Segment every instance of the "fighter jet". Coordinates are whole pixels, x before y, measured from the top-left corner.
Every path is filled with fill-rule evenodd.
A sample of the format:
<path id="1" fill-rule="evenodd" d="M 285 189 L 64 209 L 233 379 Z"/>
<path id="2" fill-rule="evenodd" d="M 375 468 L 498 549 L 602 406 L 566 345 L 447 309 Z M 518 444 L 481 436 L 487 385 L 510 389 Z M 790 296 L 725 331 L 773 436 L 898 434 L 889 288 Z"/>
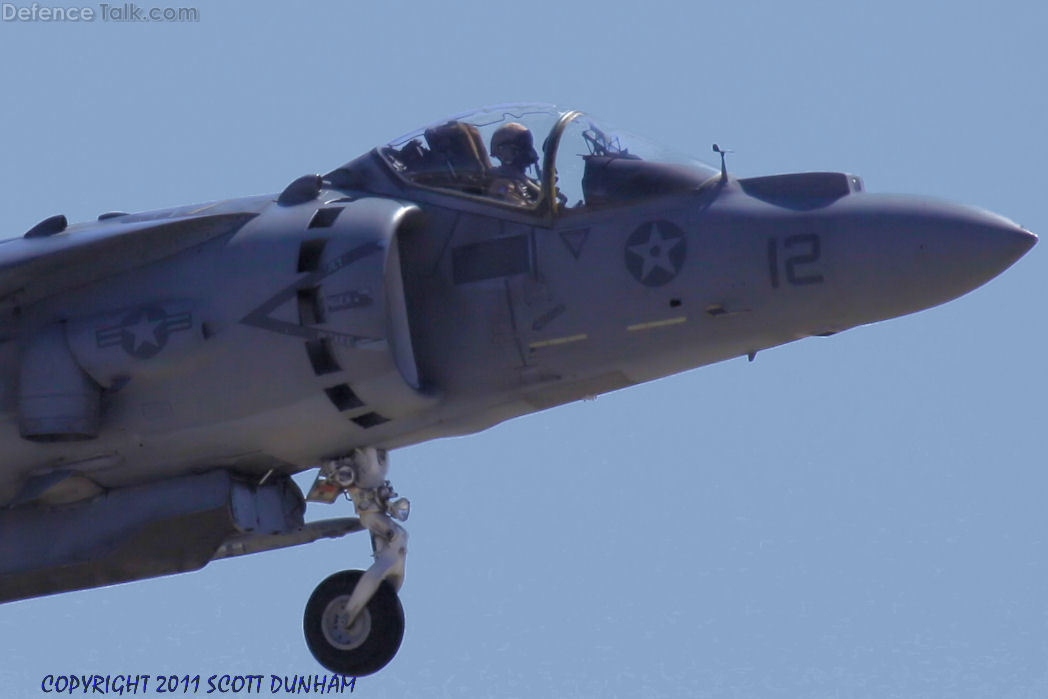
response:
<path id="1" fill-rule="evenodd" d="M 338 572 L 318 585 L 303 614 L 306 643 L 321 666 L 345 675 L 372 674 L 393 659 L 402 639 L 405 617 L 397 595 L 404 578 L 409 503 L 388 482 L 388 451 L 422 441 L 483 430 L 504 420 L 812 336 L 822 336 L 935 306 L 977 288 L 1009 267 L 1035 244 L 1036 236 L 1003 217 L 979 209 L 912 197 L 867 193 L 859 176 L 815 171 L 739 179 L 728 173 L 722 148 L 718 169 L 606 126 L 583 112 L 518 103 L 467 113 L 405 135 L 323 175 L 300 176 L 281 192 L 142 213 L 110 212 L 73 226 L 61 214 L 46 218 L 23 235 L 0 243 L 0 338 L 3 421 L 0 425 L 0 601 L 9 601 L 199 569 L 213 560 L 368 531 L 376 554 L 370 568 Z M 348 494 L 357 515 L 305 523 L 306 502 L 329 503 Z M 291 475 L 317 468 L 316 481 L 305 497 Z"/>

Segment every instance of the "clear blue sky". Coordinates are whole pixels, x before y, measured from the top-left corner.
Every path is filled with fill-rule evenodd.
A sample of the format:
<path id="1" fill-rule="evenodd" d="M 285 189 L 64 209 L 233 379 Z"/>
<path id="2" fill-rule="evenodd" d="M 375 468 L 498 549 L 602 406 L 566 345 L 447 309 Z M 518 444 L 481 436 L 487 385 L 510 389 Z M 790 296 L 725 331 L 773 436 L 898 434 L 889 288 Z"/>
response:
<path id="1" fill-rule="evenodd" d="M 511 422 L 472 437 L 430 443 L 392 453 L 394 485 L 414 504 L 404 601 L 408 628 L 400 655 L 381 674 L 358 682 L 360 696 L 1041 697 L 1048 695 L 1048 525 L 1045 418 L 1048 266 L 1044 242 L 1003 276 L 960 300 L 913 316 L 717 365 Z M 527 100 L 562 102 L 706 159 L 712 141 L 735 149 L 728 166 L 738 175 L 840 169 L 862 175 L 870 191 L 924 194 L 989 208 L 1043 234 L 1048 231 L 1045 191 L 1048 11 L 1042 3 L 782 2 L 662 3 L 475 2 L 438 5 L 397 2 L 200 3 L 198 24 L 0 23 L 1 234 L 16 235 L 54 212 L 85 221 L 106 210 L 137 210 L 279 190 L 300 174 L 322 172 L 421 124 L 483 104 Z M 35 697 L 47 673 L 308 674 L 318 672 L 301 639 L 301 610 L 314 585 L 334 570 L 366 566 L 369 546 L 363 536 L 214 564 L 198 573 L 0 606 L 0 693 Z M 345 516 L 351 508 L 315 506 L 314 516 Z"/>

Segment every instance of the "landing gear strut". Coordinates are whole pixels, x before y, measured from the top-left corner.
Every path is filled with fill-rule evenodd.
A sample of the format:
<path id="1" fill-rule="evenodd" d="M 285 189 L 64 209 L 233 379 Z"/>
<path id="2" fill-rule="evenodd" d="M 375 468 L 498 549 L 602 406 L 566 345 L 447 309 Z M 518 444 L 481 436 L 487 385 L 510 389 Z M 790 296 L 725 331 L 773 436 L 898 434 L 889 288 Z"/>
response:
<path id="1" fill-rule="evenodd" d="M 388 664 L 399 648 L 404 633 L 404 613 L 397 594 L 403 582 L 408 532 L 393 520 L 407 520 L 410 504 L 406 499 L 392 500 L 397 496 L 386 478 L 388 463 L 385 451 L 372 448 L 356 449 L 349 457 L 326 463 L 311 490 L 308 500 L 331 502 L 343 491 L 350 496 L 362 525 L 371 533 L 375 562 L 365 571 L 353 570 L 339 572 L 327 578 L 315 589 L 306 606 L 303 623 L 307 645 L 317 661 L 332 672 L 354 677 L 372 674 Z"/>

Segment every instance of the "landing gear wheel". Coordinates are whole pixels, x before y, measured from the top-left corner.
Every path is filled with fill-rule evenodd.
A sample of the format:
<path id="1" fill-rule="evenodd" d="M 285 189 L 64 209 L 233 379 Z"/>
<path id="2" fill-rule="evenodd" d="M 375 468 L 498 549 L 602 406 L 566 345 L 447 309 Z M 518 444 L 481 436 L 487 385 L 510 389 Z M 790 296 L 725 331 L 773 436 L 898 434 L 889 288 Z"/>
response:
<path id="1" fill-rule="evenodd" d="M 384 580 L 351 627 L 345 629 L 343 608 L 364 572 L 359 570 L 349 570 L 332 574 L 317 586 L 306 605 L 304 616 L 304 632 L 307 644 L 315 659 L 328 670 L 345 676 L 356 677 L 372 674 L 387 665 L 400 647 L 404 631 L 404 612 L 398 597 L 390 583 Z"/>

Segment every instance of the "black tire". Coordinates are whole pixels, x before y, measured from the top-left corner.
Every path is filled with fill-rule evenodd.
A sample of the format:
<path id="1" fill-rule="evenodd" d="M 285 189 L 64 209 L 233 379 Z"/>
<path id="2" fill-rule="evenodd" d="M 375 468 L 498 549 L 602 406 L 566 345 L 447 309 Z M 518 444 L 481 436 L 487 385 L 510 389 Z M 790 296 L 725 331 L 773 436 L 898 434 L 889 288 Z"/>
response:
<path id="1" fill-rule="evenodd" d="M 327 612 L 329 624 L 333 622 L 332 612 L 327 608 L 338 598 L 349 598 L 364 572 L 359 570 L 346 570 L 331 575 L 317 586 L 306 605 L 303 624 L 306 643 L 315 659 L 326 669 L 345 676 L 356 677 L 368 675 L 378 671 L 390 662 L 400 647 L 404 631 L 404 612 L 398 596 L 388 581 L 384 580 L 361 614 L 358 624 L 370 624 L 370 628 L 355 635 L 348 631 L 342 639 L 343 643 L 333 642 L 323 626 Z"/>

